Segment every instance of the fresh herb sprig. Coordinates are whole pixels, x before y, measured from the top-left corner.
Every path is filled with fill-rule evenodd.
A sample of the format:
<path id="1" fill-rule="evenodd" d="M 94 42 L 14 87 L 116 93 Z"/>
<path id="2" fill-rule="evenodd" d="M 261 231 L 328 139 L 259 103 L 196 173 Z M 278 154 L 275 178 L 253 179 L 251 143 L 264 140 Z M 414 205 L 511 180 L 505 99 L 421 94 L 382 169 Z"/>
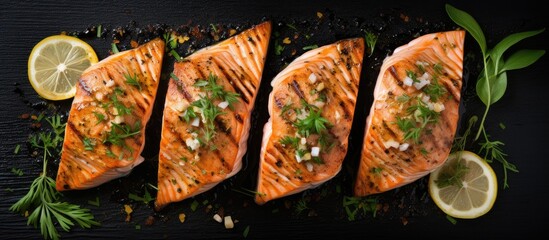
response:
<path id="1" fill-rule="evenodd" d="M 373 33 L 369 31 L 368 30 L 365 34 L 365 40 L 367 47 L 369 51 L 369 56 L 371 56 L 373 54 L 375 46 L 377 42 L 378 38 L 378 36 Z"/>
<path id="2" fill-rule="evenodd" d="M 131 75 L 128 73 L 129 74 L 125 74 L 124 76 L 126 80 L 126 83 L 135 87 L 138 88 L 139 91 L 143 90 L 142 89 L 140 82 L 139 82 L 137 74 Z"/>
<path id="3" fill-rule="evenodd" d="M 376 215 L 377 209 L 377 205 L 378 201 L 377 198 L 365 197 L 355 197 L 343 196 L 343 206 L 347 215 L 348 221 L 352 221 L 356 220 L 357 214 L 362 213 L 362 215 L 367 215 L 365 214 L 371 213 L 374 218 Z M 363 212 L 359 212 L 360 209 Z"/>
<path id="4" fill-rule="evenodd" d="M 234 103 L 239 102 L 240 94 L 230 91 L 225 90 L 222 85 L 217 84 L 218 77 L 210 73 L 207 79 L 200 79 L 194 83 L 193 87 L 197 87 L 204 92 L 204 95 L 199 99 L 191 103 L 190 107 L 185 110 L 183 117 L 186 122 L 189 122 L 198 116 L 197 113 L 201 114 L 205 125 L 202 129 L 204 138 L 200 139 L 203 143 L 207 143 L 215 136 L 216 128 L 215 119 L 220 115 L 224 114 L 223 109 L 214 103 L 216 99 L 227 102 L 227 106 L 231 109 L 234 109 Z M 192 108 L 197 107 L 200 111 L 196 111 Z"/>
<path id="5" fill-rule="evenodd" d="M 502 149 L 504 142 L 491 140 L 486 130 L 485 123 L 490 107 L 502 98 L 506 90 L 507 84 L 507 71 L 525 68 L 534 63 L 545 54 L 545 50 L 533 50 L 525 49 L 519 50 L 504 59 L 503 55 L 508 49 L 517 43 L 525 39 L 539 34 L 545 30 L 545 29 L 515 33 L 506 37 L 497 44 L 492 49 L 488 49 L 485 36 L 477 21 L 469 14 L 446 3 L 446 11 L 450 18 L 458 25 L 462 27 L 473 36 L 479 45 L 482 55 L 483 65 L 484 67 L 479 75 L 476 85 L 476 93 L 486 107 L 477 132 L 474 139 L 476 142 L 482 134 L 483 138 L 480 143 L 481 147 L 480 151 L 486 160 L 490 162 L 495 160 L 501 163 L 504 167 L 504 188 L 508 188 L 507 177 L 507 171 L 518 172 L 517 167 L 506 160 L 506 155 Z"/>
<path id="6" fill-rule="evenodd" d="M 30 139 L 32 147 L 37 147 L 43 150 L 43 167 L 41 175 L 34 180 L 31 185 L 27 194 L 10 207 L 10 211 L 21 213 L 31 212 L 28 218 L 27 225 L 33 224 L 36 229 L 40 224 L 40 230 L 45 239 L 59 239 L 60 236 L 54 223 L 55 220 L 63 230 L 68 232 L 76 223 L 83 228 L 88 228 L 101 225 L 94 218 L 89 209 L 82 208 L 78 205 L 71 204 L 67 202 L 59 202 L 62 194 L 57 191 L 55 187 L 55 180 L 47 175 L 47 168 L 48 158 L 54 157 L 59 152 L 55 152 L 58 147 L 63 141 L 64 123 L 61 123 L 60 116 L 57 115 L 46 119 L 50 124 L 52 128 L 52 132 L 47 133 L 41 132 L 38 137 L 34 137 Z"/>

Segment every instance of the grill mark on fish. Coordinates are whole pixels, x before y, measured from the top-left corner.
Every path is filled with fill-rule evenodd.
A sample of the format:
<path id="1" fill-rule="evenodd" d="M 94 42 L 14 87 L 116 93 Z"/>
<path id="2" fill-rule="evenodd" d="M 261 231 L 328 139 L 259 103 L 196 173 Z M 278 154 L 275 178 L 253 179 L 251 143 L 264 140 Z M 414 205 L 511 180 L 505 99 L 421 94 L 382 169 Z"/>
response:
<path id="1" fill-rule="evenodd" d="M 390 66 L 389 69 L 390 74 L 399 82 L 399 85 L 402 85 L 402 81 L 399 77 L 396 69 L 394 66 Z"/>
<path id="2" fill-rule="evenodd" d="M 79 81 L 80 84 L 78 85 L 82 88 L 81 89 L 85 91 L 87 95 L 91 95 L 91 89 L 87 86 L 87 82 L 84 79 L 80 78 Z"/>
<path id="3" fill-rule="evenodd" d="M 291 84 L 292 88 L 301 99 L 305 99 L 305 97 L 301 89 L 300 88 L 300 87 L 296 80 L 293 80 Z"/>

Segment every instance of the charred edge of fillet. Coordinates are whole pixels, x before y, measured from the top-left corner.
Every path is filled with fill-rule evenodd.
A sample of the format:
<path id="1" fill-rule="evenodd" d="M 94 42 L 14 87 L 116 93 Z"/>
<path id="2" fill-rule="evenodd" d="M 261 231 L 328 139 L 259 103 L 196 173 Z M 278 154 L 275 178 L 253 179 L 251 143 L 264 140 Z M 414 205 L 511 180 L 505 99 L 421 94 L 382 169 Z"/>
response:
<path id="1" fill-rule="evenodd" d="M 402 81 L 399 77 L 396 69 L 394 66 L 390 66 L 389 69 L 390 74 L 399 82 L 399 85 L 402 85 Z"/>
<path id="2" fill-rule="evenodd" d="M 242 124 L 243 122 L 243 120 L 241 116 L 239 116 L 241 115 L 235 112 L 234 115 L 235 119 L 240 123 Z"/>
<path id="3" fill-rule="evenodd" d="M 389 134 L 390 134 L 393 139 L 396 139 L 397 138 L 397 134 L 391 129 L 385 120 L 382 120 L 382 126 L 385 131 Z"/>
<path id="4" fill-rule="evenodd" d="M 250 100 L 247 98 L 245 94 L 242 93 L 244 92 L 233 83 L 236 80 L 232 79 L 234 80 L 228 82 L 232 85 L 232 86 L 235 92 L 240 95 L 240 98 L 247 104 L 249 104 Z M 238 76 L 238 74 L 234 69 L 230 69 L 231 72 L 236 76 Z M 229 74 L 224 74 L 227 75 Z"/>
<path id="5" fill-rule="evenodd" d="M 301 99 L 305 99 L 305 97 L 301 89 L 300 88 L 300 87 L 296 80 L 293 80 L 292 83 L 292 88 Z"/>
<path id="6" fill-rule="evenodd" d="M 247 37 L 247 41 L 251 43 L 250 44 L 254 45 L 255 47 L 256 43 L 253 37 L 249 35 Z"/>
<path id="7" fill-rule="evenodd" d="M 86 81 L 84 79 L 80 78 L 79 79 L 79 84 L 82 90 L 83 90 L 88 94 L 86 95 L 91 95 L 91 90 L 87 85 Z"/>
<path id="8" fill-rule="evenodd" d="M 284 107 L 284 104 L 282 103 L 280 98 L 278 98 L 274 97 L 275 103 L 278 108 L 281 109 Z"/>
<path id="9" fill-rule="evenodd" d="M 191 95 L 186 89 L 183 82 L 175 80 L 176 79 L 171 78 L 171 79 L 176 85 L 179 92 L 182 93 L 185 98 L 188 102 L 192 102 L 193 100 L 192 96 Z"/>

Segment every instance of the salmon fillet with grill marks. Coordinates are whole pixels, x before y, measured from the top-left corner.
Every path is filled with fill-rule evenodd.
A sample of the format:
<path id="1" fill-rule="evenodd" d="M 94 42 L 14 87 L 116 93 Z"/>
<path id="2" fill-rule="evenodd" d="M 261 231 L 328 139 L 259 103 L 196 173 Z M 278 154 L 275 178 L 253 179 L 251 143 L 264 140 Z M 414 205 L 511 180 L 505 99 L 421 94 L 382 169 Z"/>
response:
<path id="1" fill-rule="evenodd" d="M 384 60 L 374 89 L 374 101 L 367 119 L 364 141 L 354 192 L 355 196 L 365 196 L 387 191 L 415 181 L 431 172 L 444 163 L 451 149 L 459 118 L 459 108 L 462 83 L 463 57 L 465 31 L 457 30 L 423 35 L 396 49 L 393 54 Z"/>
<path id="2" fill-rule="evenodd" d="M 237 173 L 241 168 L 241 160 L 246 151 L 250 125 L 250 117 L 260 84 L 271 32 L 271 22 L 264 22 L 215 45 L 200 50 L 187 57 L 183 61 L 175 63 L 173 73 L 169 83 L 165 105 L 159 156 L 158 183 L 158 191 L 154 209 L 160 210 L 170 203 L 180 201 L 204 192 Z"/>
<path id="3" fill-rule="evenodd" d="M 353 119 L 362 66 L 364 47 L 364 41 L 361 37 L 343 40 L 306 52 L 291 63 L 271 81 L 273 89 L 269 97 L 268 107 L 270 118 L 264 127 L 256 196 L 254 201 L 258 204 L 263 204 L 271 200 L 297 193 L 307 189 L 316 187 L 334 177 L 340 170 L 348 148 L 348 139 Z"/>
<path id="4" fill-rule="evenodd" d="M 144 160 L 140 155 L 145 143 L 145 128 L 150 117 L 157 92 L 165 44 L 161 39 L 154 39 L 134 49 L 125 51 L 109 56 L 98 63 L 85 70 L 80 77 L 67 121 L 64 140 L 56 182 L 56 187 L 59 191 L 90 188 L 129 174 L 132 169 Z"/>

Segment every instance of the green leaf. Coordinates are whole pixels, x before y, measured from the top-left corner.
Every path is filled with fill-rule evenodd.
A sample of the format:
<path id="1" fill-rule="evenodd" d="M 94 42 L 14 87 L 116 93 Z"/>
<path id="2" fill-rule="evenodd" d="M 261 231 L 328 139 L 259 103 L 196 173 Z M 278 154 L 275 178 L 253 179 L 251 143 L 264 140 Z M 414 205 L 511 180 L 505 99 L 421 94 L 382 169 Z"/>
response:
<path id="1" fill-rule="evenodd" d="M 534 63 L 545 54 L 545 50 L 519 50 L 509 57 L 505 62 L 500 72 L 519 69 L 527 67 L 532 64 Z"/>
<path id="2" fill-rule="evenodd" d="M 465 12 L 454 7 L 447 3 L 445 6 L 447 13 L 452 20 L 457 24 L 467 30 L 475 39 L 478 43 L 480 47 L 483 54 L 486 53 L 486 49 L 487 49 L 485 37 L 482 30 L 476 20 L 472 16 Z"/>
<path id="3" fill-rule="evenodd" d="M 490 81 L 487 81 L 482 72 L 481 77 L 477 82 L 476 87 L 477 94 L 483 103 L 488 106 L 498 101 L 504 94 L 506 90 L 507 82 L 507 75 L 505 71 L 496 77 L 490 75 Z"/>
<path id="4" fill-rule="evenodd" d="M 508 49 L 515 44 L 524 39 L 530 37 L 534 36 L 544 31 L 546 29 L 539 29 L 541 30 L 523 32 L 512 34 L 508 36 L 501 41 L 491 50 L 489 54 L 492 59 L 496 62 L 498 62 L 505 52 Z"/>

